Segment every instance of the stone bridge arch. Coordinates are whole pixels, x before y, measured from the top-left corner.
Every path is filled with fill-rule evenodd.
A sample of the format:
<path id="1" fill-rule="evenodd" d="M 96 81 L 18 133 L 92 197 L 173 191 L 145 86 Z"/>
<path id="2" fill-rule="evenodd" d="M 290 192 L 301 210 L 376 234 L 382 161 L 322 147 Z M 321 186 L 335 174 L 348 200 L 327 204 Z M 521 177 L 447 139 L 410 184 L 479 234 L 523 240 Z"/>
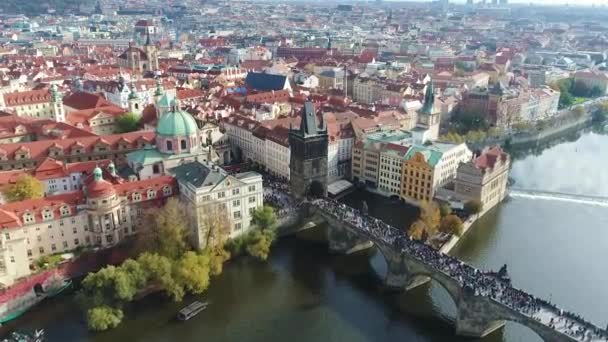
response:
<path id="1" fill-rule="evenodd" d="M 506 321 L 512 322 L 525 327 L 534 332 L 544 341 L 549 342 L 571 342 L 576 340 L 549 327 L 529 317 L 487 297 L 483 296 L 476 296 L 469 293 L 463 292 L 458 308 L 458 316 L 456 324 L 456 331 L 458 335 L 474 337 L 483 337 L 503 327 Z"/>

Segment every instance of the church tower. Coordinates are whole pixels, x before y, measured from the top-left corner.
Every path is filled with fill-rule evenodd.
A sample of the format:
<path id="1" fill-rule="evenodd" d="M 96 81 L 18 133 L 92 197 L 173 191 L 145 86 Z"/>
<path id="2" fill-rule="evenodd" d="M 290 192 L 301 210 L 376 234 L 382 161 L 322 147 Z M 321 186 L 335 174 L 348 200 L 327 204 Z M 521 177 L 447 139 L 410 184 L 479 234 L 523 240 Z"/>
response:
<path id="1" fill-rule="evenodd" d="M 328 139 L 327 128 L 323 121 L 322 115 L 320 124 L 317 124 L 317 114 L 313 102 L 306 102 L 301 111 L 301 121 L 299 129 L 290 129 L 289 135 L 290 155 L 290 185 L 292 193 L 299 199 L 304 198 L 309 195 L 320 196 L 327 196 L 328 154 Z"/>
<path id="2" fill-rule="evenodd" d="M 128 100 L 128 106 L 129 112 L 133 113 L 137 115 L 141 115 L 143 110 L 141 100 L 138 95 L 135 87 L 132 83 L 131 89 Z"/>
<path id="3" fill-rule="evenodd" d="M 433 85 L 432 80 L 430 80 L 427 85 L 424 101 L 424 105 L 418 112 L 418 125 L 423 128 L 427 129 L 429 132 L 428 138 L 433 141 L 438 139 L 439 134 L 440 116 L 441 115 L 440 111 L 435 108 L 434 100 L 435 100 L 434 88 Z"/>
<path id="4" fill-rule="evenodd" d="M 151 43 L 150 34 L 148 29 L 147 33 L 146 42 L 144 46 L 144 50 L 148 60 L 147 71 L 156 72 L 154 71 L 159 70 L 158 59 L 158 54 L 157 49 L 155 45 Z"/>
<path id="5" fill-rule="evenodd" d="M 59 92 L 56 84 L 53 84 L 50 89 L 51 95 L 51 119 L 57 122 L 65 122 L 65 110 L 63 105 L 62 94 Z"/>

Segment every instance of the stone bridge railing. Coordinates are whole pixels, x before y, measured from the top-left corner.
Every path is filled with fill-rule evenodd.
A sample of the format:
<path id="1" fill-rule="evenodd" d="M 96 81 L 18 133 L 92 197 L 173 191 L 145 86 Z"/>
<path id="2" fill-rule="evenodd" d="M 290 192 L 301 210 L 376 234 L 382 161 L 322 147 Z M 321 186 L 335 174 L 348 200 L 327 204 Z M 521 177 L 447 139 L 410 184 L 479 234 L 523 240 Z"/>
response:
<path id="1" fill-rule="evenodd" d="M 388 287 L 402 289 L 411 289 L 432 279 L 445 288 L 457 306 L 456 333 L 463 336 L 482 337 L 503 326 L 505 321 L 513 321 L 529 327 L 546 342 L 579 341 L 608 341 L 608 332 L 586 321 L 574 314 L 563 311 L 548 302 L 512 287 L 509 282 L 499 278 L 496 274 L 479 270 L 453 257 L 441 253 L 423 243 L 409 239 L 403 232 L 377 219 L 364 215 L 356 210 L 338 202 L 326 200 L 318 200 L 301 205 L 301 216 L 309 220 L 325 221 L 329 224 L 328 237 L 330 251 L 337 253 L 349 253 L 375 245 L 386 259 L 388 271 L 384 282 Z"/>

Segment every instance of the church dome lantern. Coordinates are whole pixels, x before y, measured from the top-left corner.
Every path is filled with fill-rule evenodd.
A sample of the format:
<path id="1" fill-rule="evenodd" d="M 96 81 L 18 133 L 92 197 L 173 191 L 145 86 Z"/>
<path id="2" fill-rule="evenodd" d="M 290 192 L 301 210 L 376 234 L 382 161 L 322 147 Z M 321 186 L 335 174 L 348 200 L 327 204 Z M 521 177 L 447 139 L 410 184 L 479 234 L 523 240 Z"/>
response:
<path id="1" fill-rule="evenodd" d="M 93 171 L 93 175 L 94 179 L 87 187 L 87 194 L 89 198 L 93 198 L 108 197 L 116 193 L 113 184 L 103 179 L 103 173 L 100 167 L 96 167 Z"/>

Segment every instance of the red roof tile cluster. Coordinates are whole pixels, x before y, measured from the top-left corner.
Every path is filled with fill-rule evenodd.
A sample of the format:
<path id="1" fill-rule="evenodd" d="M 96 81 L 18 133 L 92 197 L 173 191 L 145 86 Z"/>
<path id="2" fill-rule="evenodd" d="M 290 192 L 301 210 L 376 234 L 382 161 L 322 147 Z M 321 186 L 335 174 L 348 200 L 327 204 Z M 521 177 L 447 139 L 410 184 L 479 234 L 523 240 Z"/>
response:
<path id="1" fill-rule="evenodd" d="M 475 157 L 474 163 L 477 168 L 485 170 L 486 169 L 495 167 L 497 161 L 500 160 L 504 163 L 509 158 L 507 153 L 503 151 L 500 146 L 494 146 L 485 150 L 476 158 Z"/>
<path id="2" fill-rule="evenodd" d="M 51 101 L 51 95 L 49 89 L 42 89 L 38 90 L 33 90 L 20 92 L 8 93 L 3 95 L 5 104 L 8 107 L 36 104 L 47 103 Z"/>
<path id="3" fill-rule="evenodd" d="M 54 148 L 62 150 L 65 154 L 69 154 L 73 153 L 75 149 L 81 150 L 81 154 L 84 154 L 93 152 L 94 147 L 100 144 L 107 146 L 107 150 L 120 150 L 119 145 L 125 144 L 130 148 L 134 148 L 138 141 L 148 144 L 153 143 L 156 135 L 154 132 L 140 131 L 120 134 L 108 135 L 101 137 L 96 136 L 56 140 L 38 141 L 6 144 L 0 145 L 0 156 L 6 156 L 8 160 L 14 159 L 16 152 L 22 151 L 29 154 L 29 160 L 42 160 L 49 156 L 49 149 Z"/>
<path id="4" fill-rule="evenodd" d="M 83 110 L 103 107 L 108 106 L 116 106 L 111 102 L 106 100 L 101 94 L 97 94 L 86 92 L 77 91 L 63 98 L 64 105 L 68 106 L 77 110 Z"/>
<path id="5" fill-rule="evenodd" d="M 289 101 L 290 95 L 289 90 L 278 90 L 280 91 L 263 92 L 246 96 L 246 101 L 250 103 L 256 103 L 260 104 L 265 103 L 286 102 Z"/>
<path id="6" fill-rule="evenodd" d="M 94 134 L 89 132 L 72 126 L 66 123 L 51 121 L 53 120 L 37 120 L 30 118 L 20 117 L 13 115 L 9 115 L 5 116 L 0 116 L 0 138 L 8 138 L 29 135 L 33 135 L 32 140 L 41 140 L 75 138 L 89 136 L 97 136 Z"/>
<path id="7" fill-rule="evenodd" d="M 53 219 L 65 216 L 67 217 L 72 216 L 77 212 L 77 206 L 82 205 L 86 203 L 85 191 L 77 191 L 58 195 L 48 196 L 44 198 L 34 199 L 11 203 L 0 206 L 0 228 L 3 229 L 23 226 L 24 214 L 31 213 L 36 224 L 44 221 L 43 214 L 48 208 L 53 214 Z M 156 178 L 140 181 L 131 182 L 114 185 L 112 183 L 102 180 L 89 185 L 86 192 L 91 196 L 97 196 L 114 192 L 121 196 L 126 197 L 130 201 L 134 201 L 132 197 L 133 193 L 140 193 L 141 199 L 135 202 L 155 200 L 159 198 L 171 196 L 175 195 L 178 191 L 177 182 L 172 176 L 162 176 Z M 165 196 L 164 190 L 167 186 L 171 189 L 171 193 Z M 154 196 L 147 197 L 150 189 L 154 194 Z"/>
<path id="8" fill-rule="evenodd" d="M 24 214 L 31 213 L 36 224 L 44 221 L 43 212 L 48 209 L 53 213 L 53 217 L 56 218 L 63 216 L 70 216 L 75 214 L 77 205 L 85 204 L 85 199 L 84 194 L 80 191 L 68 193 L 40 198 L 11 203 L 0 206 L 0 228 L 11 228 L 23 226 Z M 68 215 L 62 215 L 62 208 L 69 209 Z"/>

